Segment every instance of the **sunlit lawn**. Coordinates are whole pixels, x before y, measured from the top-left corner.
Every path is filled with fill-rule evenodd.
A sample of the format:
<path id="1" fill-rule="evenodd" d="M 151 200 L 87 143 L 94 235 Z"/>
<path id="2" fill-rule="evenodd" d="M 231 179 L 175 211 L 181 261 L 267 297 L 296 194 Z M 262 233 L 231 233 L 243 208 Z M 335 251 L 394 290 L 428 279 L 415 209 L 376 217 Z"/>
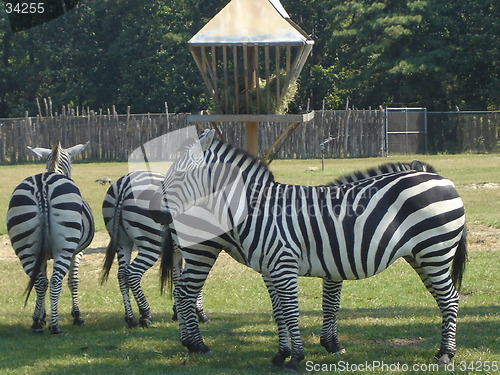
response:
<path id="1" fill-rule="evenodd" d="M 205 291 L 205 308 L 213 322 L 202 326 L 202 332 L 213 353 L 209 355 L 189 355 L 179 342 L 177 324 L 170 321 L 172 300 L 159 294 L 157 265 L 146 274 L 143 285 L 155 315 L 155 323 L 151 329 L 125 329 L 123 306 L 113 269 L 109 283 L 102 286 L 98 284 L 103 254 L 86 254 L 81 267 L 81 309 L 86 321 L 84 327 L 71 326 L 69 291 L 64 289 L 60 302 L 60 321 L 64 334 L 54 337 L 47 333 L 36 335 L 30 332 L 33 296 L 25 309 L 23 292 L 28 279 L 14 256 L 0 252 L 2 267 L 0 278 L 0 374 L 255 374 L 282 373 L 281 369 L 271 367 L 270 360 L 277 349 L 276 327 L 272 319 L 269 298 L 259 275 L 224 255 L 219 259 L 208 279 Z M 403 261 L 398 261 L 389 269 L 370 279 L 344 283 L 339 324 L 339 336 L 348 352 L 337 358 L 327 354 L 319 344 L 321 321 L 321 279 L 300 279 L 300 325 L 307 359 L 300 365 L 303 373 L 313 364 L 329 366 L 349 363 L 356 365 L 381 361 L 387 364 L 430 365 L 439 345 L 441 320 L 439 310 L 413 270 Z M 394 160 L 409 161 L 415 158 L 432 163 L 441 174 L 454 181 L 465 202 L 468 224 L 483 224 L 499 228 L 500 190 L 477 187 L 482 183 L 500 183 L 500 155 L 470 155 L 420 156 L 340 160 L 327 160 L 325 172 L 321 171 L 321 160 L 274 161 L 271 167 L 278 181 L 297 184 L 324 184 L 343 174 Z M 498 275 L 499 249 L 486 248 L 470 252 L 468 269 L 465 276 L 458 322 L 458 351 L 455 360 L 456 370 L 463 364 L 485 363 L 500 360 L 498 333 L 500 329 L 500 279 Z M 127 163 L 94 163 L 74 165 L 74 178 L 94 210 L 98 232 L 104 229 L 100 208 L 107 187 L 93 181 L 104 174 L 115 180 L 127 171 Z M 5 213 L 11 191 L 22 178 L 43 170 L 43 165 L 0 166 L 3 183 L 0 187 L 0 233 L 5 233 Z M 489 373 L 484 371 L 454 371 L 458 373 Z M 318 171 L 305 171 L 309 167 L 319 167 Z M 367 371 L 361 373 L 388 373 L 383 371 Z M 423 374 L 430 371 L 414 371 Z"/>

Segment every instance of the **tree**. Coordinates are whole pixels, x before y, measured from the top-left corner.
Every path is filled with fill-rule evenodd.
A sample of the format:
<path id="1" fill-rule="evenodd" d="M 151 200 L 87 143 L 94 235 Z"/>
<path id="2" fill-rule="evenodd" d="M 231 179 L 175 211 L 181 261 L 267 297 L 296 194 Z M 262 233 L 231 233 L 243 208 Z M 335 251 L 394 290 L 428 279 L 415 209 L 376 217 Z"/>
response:
<path id="1" fill-rule="evenodd" d="M 452 108 L 459 103 L 478 109 L 484 109 L 493 101 L 497 100 L 492 89 L 498 82 L 498 25 L 494 22 L 484 22 L 489 19 L 493 20 L 497 11 L 494 1 L 447 1 L 409 0 L 405 1 L 385 0 L 374 1 L 354 0 L 343 1 L 333 0 L 322 2 L 329 22 L 325 31 L 327 35 L 325 57 L 321 65 L 335 75 L 344 79 L 332 91 L 343 90 L 359 108 L 376 107 L 381 104 L 393 104 L 416 105 L 445 110 Z M 483 89 L 478 89 L 482 82 L 492 82 Z"/>
<path id="2" fill-rule="evenodd" d="M 282 0 L 289 15 L 316 41 L 313 51 L 300 77 L 296 104 L 303 104 L 310 98 L 312 108 L 320 109 L 324 102 L 327 109 L 344 108 L 347 99 L 357 108 L 377 108 L 381 104 L 421 106 L 437 110 L 462 109 L 496 109 L 500 107 L 498 92 L 499 80 L 499 44 L 498 1 L 488 0 L 404 0 Z M 0 117 L 23 116 L 27 109 L 31 115 L 37 113 L 36 98 L 51 97 L 55 108 L 70 104 L 98 109 L 115 105 L 122 114 L 129 105 L 135 113 L 164 111 L 165 101 L 173 111 L 183 105 L 207 107 L 210 103 L 203 82 L 185 43 L 226 4 L 228 0 L 105 0 L 98 2 L 81 2 L 64 16 L 35 28 L 14 33 L 9 28 L 7 17 L 0 18 Z"/>

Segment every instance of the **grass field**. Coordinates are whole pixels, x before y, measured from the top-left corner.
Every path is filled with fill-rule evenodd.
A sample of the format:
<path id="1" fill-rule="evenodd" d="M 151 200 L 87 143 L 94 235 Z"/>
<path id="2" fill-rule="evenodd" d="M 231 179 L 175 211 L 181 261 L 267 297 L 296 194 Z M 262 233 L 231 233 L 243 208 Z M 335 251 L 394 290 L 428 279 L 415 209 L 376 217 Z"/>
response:
<path id="1" fill-rule="evenodd" d="M 270 361 L 277 348 L 276 328 L 272 319 L 269 298 L 259 275 L 225 256 L 220 257 L 207 281 L 205 292 L 205 308 L 213 322 L 202 327 L 203 336 L 214 353 L 210 355 L 188 355 L 178 340 L 177 324 L 170 321 L 172 300 L 158 292 L 157 265 L 146 274 L 143 285 L 153 310 L 155 322 L 151 329 L 127 329 L 123 320 L 123 306 L 113 269 L 109 282 L 101 287 L 98 283 L 103 257 L 101 253 L 85 254 L 80 271 L 80 306 L 86 323 L 84 327 L 71 326 L 69 291 L 65 288 L 60 299 L 60 323 L 64 333 L 58 336 L 32 334 L 30 330 L 33 296 L 25 309 L 22 292 L 28 280 L 7 242 L 7 236 L 2 236 L 0 250 L 0 374 L 259 374 L 282 373 L 281 369 L 271 368 Z M 351 371 L 363 365 L 385 364 L 393 369 L 408 367 L 408 373 L 423 374 L 435 373 L 486 374 L 487 366 L 500 365 L 500 293 L 498 234 L 500 226 L 500 159 L 499 155 L 393 156 L 389 160 L 409 161 L 418 158 L 435 166 L 441 174 L 454 181 L 464 201 L 468 224 L 475 230 L 471 240 L 468 268 L 464 279 L 458 324 L 457 351 L 454 371 L 432 371 L 432 357 L 439 347 L 440 329 L 440 314 L 433 298 L 429 295 L 412 269 L 403 261 L 398 261 L 386 271 L 369 279 L 345 283 L 339 321 L 339 336 L 348 352 L 337 358 L 327 354 L 319 344 L 321 321 L 321 283 L 320 279 L 300 278 L 301 331 L 306 352 L 306 360 L 301 363 L 301 372 L 329 373 L 320 370 L 349 367 L 344 372 L 370 374 L 402 373 L 373 368 L 366 371 Z M 387 158 L 372 159 L 327 160 L 325 173 L 321 171 L 321 164 L 319 160 L 275 161 L 271 167 L 278 181 L 298 184 L 323 184 L 340 175 L 386 162 Z M 114 180 L 128 171 L 125 163 L 75 164 L 73 175 L 94 211 L 98 232 L 103 230 L 100 206 L 107 188 L 93 181 L 104 174 Z M 10 193 L 21 178 L 42 171 L 44 165 L 0 166 L 3 183 L 0 187 L 0 232 L 5 233 L 5 215 Z M 92 247 L 104 246 L 106 237 L 100 234 Z M 318 166 L 320 171 L 304 172 L 310 166 Z M 477 228 L 488 230 L 485 236 Z"/>
<path id="2" fill-rule="evenodd" d="M 391 161 L 409 161 L 417 159 L 427 162 L 434 166 L 440 174 L 448 178 L 454 182 L 464 201 L 468 223 L 483 224 L 500 228 L 499 214 L 500 210 L 500 154 L 481 155 L 472 154 L 468 155 L 416 155 L 394 156 L 387 158 L 349 159 L 330 159 L 325 161 L 325 171 L 321 171 L 321 160 L 276 160 L 271 164 L 271 168 L 278 182 L 308 185 L 325 184 L 340 176 Z M 96 231 L 105 231 L 101 215 L 102 200 L 109 185 L 103 186 L 93 181 L 104 175 L 109 177 L 114 181 L 124 174 L 128 172 L 128 163 L 84 163 L 73 165 L 73 177 L 80 188 L 83 196 L 91 204 L 96 220 Z M 25 177 L 44 171 L 45 164 L 31 164 L 15 166 L 0 166 L 0 173 L 2 180 L 0 187 L 0 234 L 6 234 L 5 218 L 10 196 L 16 185 Z M 317 171 L 305 171 L 309 167 L 319 167 Z"/>

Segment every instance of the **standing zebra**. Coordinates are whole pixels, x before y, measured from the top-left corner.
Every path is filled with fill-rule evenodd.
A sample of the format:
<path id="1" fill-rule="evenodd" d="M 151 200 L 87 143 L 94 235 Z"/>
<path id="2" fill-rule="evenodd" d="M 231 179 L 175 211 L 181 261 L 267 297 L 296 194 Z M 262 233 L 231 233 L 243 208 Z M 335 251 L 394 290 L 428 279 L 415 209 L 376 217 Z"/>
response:
<path id="1" fill-rule="evenodd" d="M 123 297 L 125 312 L 125 321 L 130 328 L 136 327 L 138 324 L 134 317 L 128 291 L 131 290 L 137 303 L 141 317 L 139 323 L 141 327 L 149 327 L 152 321 L 150 307 L 141 286 L 141 281 L 144 273 L 154 265 L 161 253 L 161 245 L 162 227 L 152 219 L 149 213 L 149 201 L 164 179 L 164 175 L 158 173 L 142 171 L 134 171 L 123 176 L 110 186 L 103 201 L 102 209 L 103 217 L 107 230 L 110 235 L 110 242 L 107 248 L 101 281 L 107 280 L 116 253 L 118 257 L 118 275 L 119 287 Z M 202 292 L 200 292 L 197 301 L 197 312 L 201 322 L 209 322 L 208 316 L 203 312 Z M 131 263 L 132 249 L 135 244 L 139 252 Z M 180 265 L 176 267 L 175 279 L 180 278 Z"/>
<path id="2" fill-rule="evenodd" d="M 466 262 L 465 220 L 463 204 L 453 184 L 437 174 L 412 170 L 383 174 L 336 186 L 302 186 L 277 183 L 268 168 L 240 150 L 214 139 L 214 131 L 205 131 L 198 141 L 186 149 L 168 171 L 161 188 L 150 203 L 156 220 L 169 225 L 175 217 L 173 236 L 176 243 L 183 237 L 197 235 L 189 220 L 202 219 L 185 216 L 190 207 L 204 205 L 222 222 L 235 224 L 228 231 L 216 238 L 181 248 L 186 266 L 174 292 L 180 316 L 180 336 L 182 344 L 192 351 L 205 352 L 210 350 L 204 343 L 193 313 L 194 295 L 201 288 L 220 251 L 220 246 L 234 258 L 262 274 L 270 295 L 279 336 L 279 350 L 272 363 L 280 366 L 290 354 L 289 369 L 296 370 L 304 355 L 298 324 L 298 275 L 323 277 L 323 324 L 321 332 L 321 343 L 329 353 L 344 351 L 337 338 L 337 320 L 342 282 L 370 277 L 384 270 L 402 256 L 416 271 L 437 302 L 442 314 L 441 345 L 436 357 L 439 363 L 448 363 L 456 351 L 455 336 L 458 305 L 458 293 Z M 242 179 L 243 191 L 237 191 L 228 187 L 237 175 Z M 170 242 L 164 244 L 167 250 Z"/>
<path id="3" fill-rule="evenodd" d="M 55 335 L 63 332 L 59 329 L 57 310 L 64 276 L 69 271 L 68 285 L 72 296 L 72 314 L 74 325 L 83 325 L 84 321 L 80 316 L 78 301 L 78 269 L 82 252 L 92 241 L 94 233 L 94 222 L 90 207 L 82 197 L 78 188 L 71 178 L 71 157 L 81 152 L 88 144 L 80 144 L 64 150 L 58 141 L 52 150 L 41 148 L 30 149 L 39 156 L 47 158 L 47 172 L 28 177 L 15 188 L 10 201 L 7 216 L 8 233 L 13 247 L 21 262 L 22 267 L 30 278 L 27 289 L 26 304 L 33 286 L 37 295 L 33 318 L 33 324 L 31 328 L 33 332 L 43 332 L 43 326 L 46 322 L 45 297 L 48 286 L 47 269 L 47 259 L 53 259 L 53 270 L 50 282 L 50 312 L 49 331 Z"/>

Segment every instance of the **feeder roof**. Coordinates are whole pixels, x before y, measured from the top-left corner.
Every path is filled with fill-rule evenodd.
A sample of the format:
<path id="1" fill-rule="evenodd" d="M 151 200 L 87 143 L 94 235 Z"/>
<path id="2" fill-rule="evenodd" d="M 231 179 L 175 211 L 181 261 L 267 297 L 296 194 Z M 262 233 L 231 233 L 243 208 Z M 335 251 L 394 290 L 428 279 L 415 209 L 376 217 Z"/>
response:
<path id="1" fill-rule="evenodd" d="M 312 39 L 297 25 L 292 21 L 279 0 L 232 0 L 195 35 L 189 40 L 188 45 L 232 45 L 255 44 L 285 44 L 292 45 L 313 44 Z"/>

